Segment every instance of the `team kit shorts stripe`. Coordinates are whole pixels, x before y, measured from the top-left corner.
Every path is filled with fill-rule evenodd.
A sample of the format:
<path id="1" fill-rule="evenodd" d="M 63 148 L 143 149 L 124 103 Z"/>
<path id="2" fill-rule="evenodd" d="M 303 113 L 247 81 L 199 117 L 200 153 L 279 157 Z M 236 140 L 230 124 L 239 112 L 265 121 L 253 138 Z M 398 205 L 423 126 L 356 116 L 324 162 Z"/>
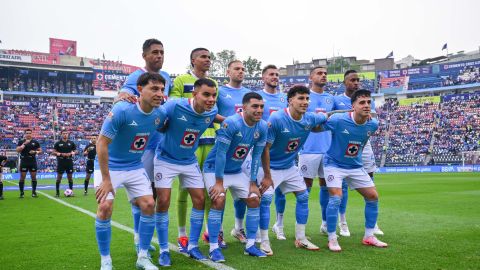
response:
<path id="1" fill-rule="evenodd" d="M 115 191 L 121 184 L 125 187 L 127 194 L 128 200 L 132 201 L 137 198 L 142 196 L 153 195 L 150 180 L 149 180 L 144 168 L 134 170 L 126 171 L 109 171 L 110 176 L 113 187 Z M 96 190 L 102 182 L 102 176 L 101 171 L 97 169 L 94 172 L 94 186 Z M 114 196 L 111 192 L 107 196 L 107 200 L 113 200 Z"/>

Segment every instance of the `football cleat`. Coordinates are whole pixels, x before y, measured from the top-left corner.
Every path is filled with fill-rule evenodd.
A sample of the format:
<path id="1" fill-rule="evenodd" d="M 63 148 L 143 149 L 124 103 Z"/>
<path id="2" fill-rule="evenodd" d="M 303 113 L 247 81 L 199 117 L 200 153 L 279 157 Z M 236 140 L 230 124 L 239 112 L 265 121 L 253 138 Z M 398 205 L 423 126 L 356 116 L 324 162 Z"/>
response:
<path id="1" fill-rule="evenodd" d="M 375 224 L 374 231 L 373 233 L 376 235 L 384 235 L 384 232 L 379 228 L 378 224 Z"/>
<path id="2" fill-rule="evenodd" d="M 223 231 L 220 231 L 218 237 L 218 244 L 221 249 L 225 249 L 227 248 L 227 244 L 224 240 L 224 236 Z"/>
<path id="3" fill-rule="evenodd" d="M 24 198 L 24 192 L 21 192 L 19 198 Z"/>
<path id="4" fill-rule="evenodd" d="M 337 239 L 335 238 L 336 239 L 332 239 L 328 241 L 328 246 L 329 250 L 330 250 L 334 252 L 340 252 L 342 250 L 339 244 Z"/>
<path id="5" fill-rule="evenodd" d="M 237 239 L 243 244 L 245 244 L 247 241 L 246 235 L 244 229 L 236 230 L 234 227 L 231 231 L 231 236 L 232 236 Z"/>
<path id="6" fill-rule="evenodd" d="M 178 238 L 177 239 L 177 240 L 179 252 L 184 253 L 188 253 L 188 237 L 186 236 L 182 236 Z"/>
<path id="7" fill-rule="evenodd" d="M 101 266 L 100 270 L 111 270 L 113 269 L 112 262 L 111 260 L 106 260 L 101 262 Z"/>
<path id="8" fill-rule="evenodd" d="M 276 222 L 272 227 L 272 230 L 275 234 L 277 239 L 280 240 L 286 240 L 286 237 L 283 230 L 283 226 L 277 226 Z"/>
<path id="9" fill-rule="evenodd" d="M 204 231 L 202 235 L 202 240 L 207 244 L 209 244 L 209 235 L 207 231 Z"/>
<path id="10" fill-rule="evenodd" d="M 260 248 L 261 251 L 263 252 L 268 256 L 273 256 L 273 252 L 271 248 L 269 240 L 263 240 L 265 241 L 261 241 Z"/>
<path id="11" fill-rule="evenodd" d="M 0 196 L 0 200 L 4 200 L 4 198 L 1 194 Z"/>
<path id="12" fill-rule="evenodd" d="M 298 248 L 303 248 L 305 249 L 314 251 L 315 250 L 319 250 L 319 247 L 310 242 L 308 239 L 304 238 L 304 239 L 295 240 L 295 246 Z"/>
<path id="13" fill-rule="evenodd" d="M 203 261 L 207 260 L 207 259 L 201 252 L 198 247 L 195 247 L 189 250 L 188 249 L 188 253 L 190 257 L 196 260 Z"/>
<path id="14" fill-rule="evenodd" d="M 383 248 L 388 247 L 388 244 L 383 242 L 379 240 L 374 236 L 370 236 L 362 239 L 362 244 L 372 246 Z"/>
<path id="15" fill-rule="evenodd" d="M 327 224 L 323 222 L 322 223 L 320 226 L 320 234 L 328 235 L 327 226 Z"/>
<path id="16" fill-rule="evenodd" d="M 255 257 L 260 257 L 260 258 L 264 257 L 268 257 L 267 256 L 264 252 L 260 250 L 254 245 L 251 246 L 251 247 L 244 249 L 244 254 L 247 255 Z"/>
<path id="17" fill-rule="evenodd" d="M 151 258 L 145 257 L 147 256 L 142 256 L 137 259 L 136 265 L 137 269 L 152 270 L 158 270 L 158 267 L 153 264 L 150 259 Z"/>
<path id="18" fill-rule="evenodd" d="M 221 248 L 216 248 L 208 255 L 210 255 L 210 259 L 214 262 L 218 263 L 225 262 L 225 260 L 224 256 L 221 251 Z"/>
<path id="19" fill-rule="evenodd" d="M 340 222 L 339 225 L 340 230 L 339 234 L 342 236 L 346 237 L 350 237 L 351 234 L 350 233 L 348 226 L 346 222 Z"/>
<path id="20" fill-rule="evenodd" d="M 164 267 L 168 267 L 171 266 L 171 262 L 170 253 L 166 251 L 163 251 L 159 256 L 158 262 L 160 266 Z"/>
<path id="21" fill-rule="evenodd" d="M 38 196 L 36 192 L 32 192 L 32 197 L 34 198 L 38 198 Z"/>

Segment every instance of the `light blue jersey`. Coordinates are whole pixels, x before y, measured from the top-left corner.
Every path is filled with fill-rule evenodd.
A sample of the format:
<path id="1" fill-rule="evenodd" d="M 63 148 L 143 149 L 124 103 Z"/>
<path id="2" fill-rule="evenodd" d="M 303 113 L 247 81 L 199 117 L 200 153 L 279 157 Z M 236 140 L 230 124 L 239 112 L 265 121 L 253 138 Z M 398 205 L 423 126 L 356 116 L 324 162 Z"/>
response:
<path id="1" fill-rule="evenodd" d="M 333 110 L 348 110 L 352 109 L 351 98 L 345 95 L 345 93 L 340 95 L 334 96 L 334 103 Z M 375 103 L 373 97 L 371 100 L 371 112 L 373 113 L 377 112 L 375 110 Z"/>
<path id="2" fill-rule="evenodd" d="M 219 114 L 225 117 L 231 116 L 237 113 L 242 111 L 243 104 L 242 102 L 243 96 L 247 93 L 252 91 L 242 86 L 242 87 L 238 88 L 234 88 L 228 85 L 219 87 L 217 102 L 218 114 Z"/>
<path id="3" fill-rule="evenodd" d="M 331 135 L 330 131 L 323 131 L 325 132 L 310 133 L 300 153 L 301 154 L 323 154 L 327 152 L 330 146 L 331 142 Z M 320 94 L 310 90 L 310 103 L 308 107 L 307 112 L 311 112 L 316 113 L 322 112 L 324 113 L 332 111 L 334 104 L 334 98 L 331 94 L 325 93 Z"/>
<path id="4" fill-rule="evenodd" d="M 142 111 L 138 103 L 133 104 L 125 101 L 121 101 L 114 105 L 111 111 L 103 123 L 100 134 L 113 140 L 108 146 L 109 162 L 109 169 L 113 171 L 126 171 L 138 169 L 143 167 L 141 160 L 142 155 L 152 133 L 157 132 L 156 130 L 162 127 L 166 118 L 166 110 L 162 107 L 156 108 L 150 113 L 146 113 Z M 94 166 L 99 169 L 98 159 L 98 155 Z"/>
<path id="5" fill-rule="evenodd" d="M 323 126 L 324 129 L 332 131 L 332 141 L 331 146 L 326 155 L 324 165 L 348 169 L 363 168 L 362 155 L 363 148 L 371 135 L 378 129 L 378 121 L 374 118 L 361 125 L 356 124 L 353 119 L 353 112 L 332 115 Z"/>
<path id="6" fill-rule="evenodd" d="M 208 155 L 204 165 L 204 172 L 207 173 L 215 172 L 216 177 L 223 178 L 223 174 L 236 174 L 241 172 L 241 167 L 251 148 L 253 147 L 252 153 L 251 180 L 255 181 L 260 161 L 260 157 L 266 143 L 268 129 L 266 121 L 262 120 L 253 126 L 248 126 L 245 122 L 242 114 L 241 113 L 227 117 L 222 124 L 222 126 L 217 132 L 216 142 L 213 148 Z"/>
<path id="7" fill-rule="evenodd" d="M 288 106 L 287 97 L 284 93 L 278 92 L 274 94 L 269 93 L 264 90 L 258 92 L 262 97 L 264 101 L 264 111 L 262 119 L 266 121 L 268 121 L 268 120 L 270 116 L 273 112 L 279 111 L 287 107 Z"/>
<path id="8" fill-rule="evenodd" d="M 217 113 L 217 108 L 215 107 L 210 111 L 206 111 L 201 114 L 194 111 L 193 106 L 194 99 L 180 98 L 170 99 L 163 105 L 167 114 L 168 120 L 168 126 L 157 148 L 156 157 L 160 160 L 179 165 L 188 165 L 197 162 L 195 152 L 198 147 L 200 137 L 211 124 Z"/>
<path id="9" fill-rule="evenodd" d="M 286 108 L 271 115 L 269 119 L 269 125 L 267 142 L 272 144 L 270 148 L 270 168 L 279 170 L 280 169 L 287 169 L 293 166 L 297 154 L 305 142 L 312 129 L 326 122 L 326 115 L 322 113 L 316 113 L 308 112 L 304 114 L 301 120 L 295 120 L 290 116 L 289 109 Z"/>

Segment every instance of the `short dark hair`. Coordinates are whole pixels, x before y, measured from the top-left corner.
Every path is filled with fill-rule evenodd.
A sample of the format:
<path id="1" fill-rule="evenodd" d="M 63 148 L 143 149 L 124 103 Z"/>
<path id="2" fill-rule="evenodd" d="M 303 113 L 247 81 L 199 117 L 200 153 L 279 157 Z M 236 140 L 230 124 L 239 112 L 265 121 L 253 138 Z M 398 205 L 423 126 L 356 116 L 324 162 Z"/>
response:
<path id="1" fill-rule="evenodd" d="M 192 67 L 193 67 L 193 63 L 192 62 L 194 53 L 200 51 L 206 51 L 210 52 L 209 50 L 205 48 L 199 47 L 200 48 L 196 48 L 191 51 L 190 58 L 190 62 Z"/>
<path id="2" fill-rule="evenodd" d="M 237 63 L 238 62 L 243 64 L 243 62 L 239 60 L 233 60 L 229 62 L 227 68 L 231 68 L 230 67 L 233 63 Z"/>
<path id="3" fill-rule="evenodd" d="M 64 133 L 69 133 L 69 131 L 65 129 L 66 130 L 62 130 L 61 133 L 61 134 Z"/>
<path id="4" fill-rule="evenodd" d="M 360 97 L 371 97 L 371 91 L 364 89 L 360 89 L 356 91 L 355 91 L 351 97 L 351 104 L 352 104 Z"/>
<path id="5" fill-rule="evenodd" d="M 310 91 L 306 86 L 302 85 L 294 85 L 294 86 L 290 88 L 287 94 L 287 97 L 288 101 L 298 93 L 299 94 L 310 94 Z"/>
<path id="6" fill-rule="evenodd" d="M 349 74 L 353 73 L 357 73 L 357 71 L 352 69 L 348 70 L 344 73 L 344 80 Z"/>
<path id="7" fill-rule="evenodd" d="M 145 54 L 148 51 L 152 45 L 157 44 L 163 46 L 163 43 L 160 41 L 156 39 L 152 38 L 153 39 L 147 39 L 143 44 L 142 49 Z"/>
<path id="8" fill-rule="evenodd" d="M 320 69 L 321 68 L 327 70 L 327 67 L 323 66 L 317 66 L 313 67 L 310 71 L 310 76 L 316 69 Z"/>
<path id="9" fill-rule="evenodd" d="M 158 73 L 152 73 L 146 72 L 139 77 L 137 81 L 137 86 L 142 86 L 142 87 L 146 86 L 149 82 L 156 82 L 161 83 L 165 86 L 166 82 L 164 78 Z"/>
<path id="10" fill-rule="evenodd" d="M 242 104 L 247 104 L 249 103 L 251 99 L 263 100 L 262 96 L 256 92 L 250 92 L 246 94 L 245 94 L 242 99 Z"/>
<path id="11" fill-rule="evenodd" d="M 196 80 L 194 84 L 194 87 L 195 89 L 201 87 L 203 85 L 207 85 L 205 86 L 216 88 L 216 85 L 214 81 L 210 79 L 206 78 L 201 78 L 197 80 Z"/>
<path id="12" fill-rule="evenodd" d="M 33 132 L 32 129 L 28 128 L 29 129 L 25 129 L 24 133 L 25 131 L 25 133 L 29 131 L 32 132 Z"/>
<path id="13" fill-rule="evenodd" d="M 264 75 L 267 70 L 270 69 L 279 69 L 274 65 L 271 64 L 266 66 L 262 69 L 262 75 Z"/>

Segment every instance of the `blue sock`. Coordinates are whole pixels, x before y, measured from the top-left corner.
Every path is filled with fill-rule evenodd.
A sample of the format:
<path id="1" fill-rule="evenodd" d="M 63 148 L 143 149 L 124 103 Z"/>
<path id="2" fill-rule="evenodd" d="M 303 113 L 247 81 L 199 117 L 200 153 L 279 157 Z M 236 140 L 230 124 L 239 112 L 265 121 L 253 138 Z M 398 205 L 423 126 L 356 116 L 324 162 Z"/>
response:
<path id="1" fill-rule="evenodd" d="M 260 208 L 258 207 L 256 208 L 248 208 L 246 220 L 246 233 L 247 239 L 251 240 L 255 240 L 257 231 L 259 226 L 260 214 Z"/>
<path id="2" fill-rule="evenodd" d="M 132 214 L 134 223 L 134 232 L 137 233 L 139 232 L 139 225 L 141 213 L 141 209 L 139 207 L 132 204 L 131 207 Z"/>
<path id="3" fill-rule="evenodd" d="M 218 239 L 219 232 L 221 227 L 221 223 L 223 210 L 219 210 L 211 208 L 208 215 L 208 219 L 207 223 L 210 243 L 217 243 Z"/>
<path id="4" fill-rule="evenodd" d="M 338 211 L 340 204 L 341 200 L 341 196 L 330 196 L 329 199 L 328 205 L 326 211 L 327 219 L 326 217 L 327 223 L 327 230 L 330 234 L 336 231 L 336 228 L 338 216 Z"/>
<path id="5" fill-rule="evenodd" d="M 372 200 L 374 201 L 366 200 L 365 198 L 365 227 L 370 229 L 374 228 L 377 221 L 378 215 L 378 200 Z"/>
<path id="6" fill-rule="evenodd" d="M 236 200 L 234 200 L 234 204 L 235 216 L 237 219 L 242 219 L 242 221 L 245 217 L 246 210 L 247 206 L 244 200 L 238 199 Z"/>
<path id="7" fill-rule="evenodd" d="M 139 227 L 139 238 L 140 250 L 148 250 L 155 230 L 155 219 L 154 215 L 144 215 L 142 214 L 140 218 Z"/>
<path id="8" fill-rule="evenodd" d="M 270 216 L 270 207 L 272 200 L 273 194 L 265 194 L 261 197 L 260 206 L 260 218 L 259 225 L 261 230 L 268 230 L 269 226 Z"/>
<path id="9" fill-rule="evenodd" d="M 326 215 L 326 211 L 329 199 L 329 196 L 328 187 L 324 186 L 321 186 L 320 189 L 320 194 L 319 198 L 320 204 L 321 209 L 322 221 L 326 222 L 327 217 Z"/>
<path id="10" fill-rule="evenodd" d="M 280 189 L 281 188 L 276 188 L 275 191 L 275 200 L 276 212 L 279 213 L 283 214 L 285 210 L 286 200 L 285 194 L 282 193 Z"/>
<path id="11" fill-rule="evenodd" d="M 159 212 L 155 213 L 155 222 L 157 233 L 158 240 L 159 244 L 161 250 L 168 250 L 168 236 L 169 218 L 168 211 L 166 212 Z"/>
<path id="12" fill-rule="evenodd" d="M 99 251 L 101 256 L 106 256 L 110 255 L 110 251 L 111 231 L 111 223 L 110 219 L 106 220 L 100 220 L 97 216 L 95 223 L 96 237 Z"/>
<path id="13" fill-rule="evenodd" d="M 308 206 L 309 193 L 306 190 L 300 193 L 297 193 L 296 200 L 296 220 L 297 224 L 305 224 L 307 223 L 309 211 Z"/>
<path id="14" fill-rule="evenodd" d="M 341 203 L 339 209 L 339 213 L 341 214 L 345 214 L 346 212 L 347 205 L 348 199 L 348 185 L 346 181 L 344 179 L 342 182 L 342 196 Z"/>
<path id="15" fill-rule="evenodd" d="M 202 209 L 203 210 L 196 209 L 192 207 L 192 209 L 190 219 L 190 234 L 189 245 L 189 249 L 190 251 L 190 247 L 194 247 L 198 246 L 198 242 L 202 229 L 204 214 L 204 210 Z"/>
<path id="16" fill-rule="evenodd" d="M 307 187 L 308 194 L 309 193 L 311 192 L 311 188 L 313 187 Z"/>

